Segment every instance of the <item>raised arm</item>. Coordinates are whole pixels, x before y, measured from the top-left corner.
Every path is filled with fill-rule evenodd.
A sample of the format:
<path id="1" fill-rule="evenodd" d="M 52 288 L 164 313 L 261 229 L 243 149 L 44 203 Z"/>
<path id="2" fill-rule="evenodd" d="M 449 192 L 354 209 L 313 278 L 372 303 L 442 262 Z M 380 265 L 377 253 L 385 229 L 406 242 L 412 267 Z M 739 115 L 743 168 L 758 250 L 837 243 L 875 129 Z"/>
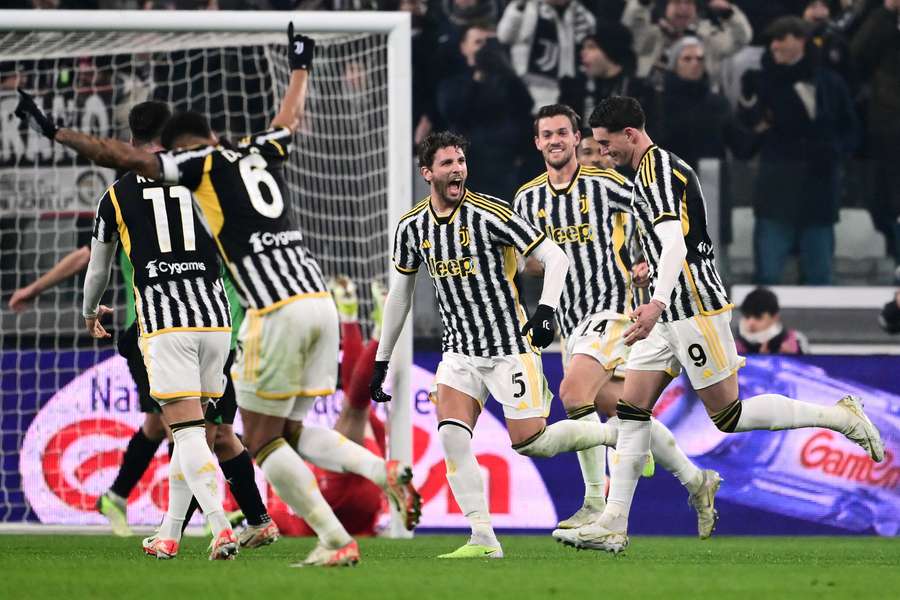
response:
<path id="1" fill-rule="evenodd" d="M 45 113 L 35 102 L 32 96 L 23 90 L 18 88 L 20 98 L 14 114 L 33 129 L 49 139 L 60 143 L 75 150 L 79 155 L 100 166 L 130 170 L 151 179 L 159 179 L 161 174 L 161 166 L 156 155 L 138 149 L 124 142 L 110 138 L 100 138 L 58 126 L 52 115 Z"/>
<path id="2" fill-rule="evenodd" d="M 281 104 L 280 110 L 271 123 L 271 128 L 284 127 L 294 131 L 299 127 L 305 104 L 308 76 L 311 69 L 314 55 L 315 41 L 310 37 L 300 34 L 294 34 L 293 23 L 288 25 L 288 56 L 292 71 L 289 83 Z"/>

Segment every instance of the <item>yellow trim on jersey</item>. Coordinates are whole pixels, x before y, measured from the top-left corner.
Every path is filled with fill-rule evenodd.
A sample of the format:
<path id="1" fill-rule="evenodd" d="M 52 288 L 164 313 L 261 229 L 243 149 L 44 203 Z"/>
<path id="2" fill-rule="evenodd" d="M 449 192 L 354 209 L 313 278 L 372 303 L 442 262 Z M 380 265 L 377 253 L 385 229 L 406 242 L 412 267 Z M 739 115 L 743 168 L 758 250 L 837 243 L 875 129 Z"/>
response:
<path id="1" fill-rule="evenodd" d="M 420 212 L 429 205 L 430 201 L 430 196 L 422 200 L 418 203 L 411 209 L 400 217 L 399 222 L 401 222 L 410 217 Z"/>
<path id="2" fill-rule="evenodd" d="M 312 397 L 327 396 L 332 394 L 336 391 L 333 389 L 315 389 L 311 390 L 301 389 L 300 390 L 288 392 L 266 392 L 258 390 L 254 392 L 258 397 L 269 400 L 283 400 L 294 397 Z"/>
<path id="3" fill-rule="evenodd" d="M 541 234 L 527 247 L 523 253 L 523 256 L 526 257 L 533 251 L 536 246 L 546 239 L 546 236 L 542 231 Z"/>
<path id="4" fill-rule="evenodd" d="M 687 185 L 688 182 L 686 176 L 676 169 L 673 168 L 672 171 L 675 176 L 684 184 Z"/>
<path id="5" fill-rule="evenodd" d="M 270 143 L 275 146 L 278 151 L 282 157 L 286 156 L 286 152 L 283 147 L 280 143 L 273 139 L 269 139 L 271 140 L 266 140 Z"/>
<path id="6" fill-rule="evenodd" d="M 695 316 L 694 319 L 704 338 L 708 346 L 718 370 L 721 371 L 727 368 L 725 354 L 717 335 L 714 329 L 705 316 Z"/>
<path id="7" fill-rule="evenodd" d="M 140 334 L 142 338 L 148 339 L 164 333 L 181 332 L 232 332 L 232 327 L 210 327 L 197 326 L 193 327 L 172 327 L 159 329 L 151 333 Z"/>
<path id="8" fill-rule="evenodd" d="M 628 217 L 626 213 L 617 212 L 613 216 L 613 228 L 612 237 L 614 260 L 624 275 L 626 292 L 625 307 L 631 307 L 632 299 L 631 273 L 624 263 L 621 256 L 621 249 L 624 247 L 626 239 L 625 230 L 625 222 Z"/>
<path id="9" fill-rule="evenodd" d="M 675 213 L 669 212 L 660 213 L 652 222 L 654 226 L 658 223 L 664 220 L 665 217 L 668 217 L 672 219 L 678 219 L 679 217 Z"/>
<path id="10" fill-rule="evenodd" d="M 555 197 L 561 194 L 568 195 L 576 185 L 578 180 L 582 174 L 582 166 L 578 165 L 575 173 L 572 179 L 563 190 L 559 190 L 555 189 L 549 179 L 547 182 L 549 190 L 552 196 Z"/>
<path id="11" fill-rule="evenodd" d="M 512 217 L 513 211 L 507 207 L 503 205 L 490 200 L 480 195 L 470 191 L 464 198 L 464 201 L 468 201 L 473 204 L 490 212 L 505 222 L 509 220 Z"/>
<path id="12" fill-rule="evenodd" d="M 257 309 L 247 308 L 246 314 L 264 315 L 294 301 L 313 298 L 321 298 L 328 297 L 331 295 L 327 290 L 322 292 L 301 293 L 278 301 L 263 308 Z"/>
<path id="13" fill-rule="evenodd" d="M 467 189 L 448 217 L 439 217 L 435 212 L 429 197 L 428 208 L 431 216 L 437 224 L 451 224 L 459 212 L 462 205 L 465 201 L 469 191 Z M 441 219 L 447 219 L 445 223 L 441 223 Z"/>
<path id="14" fill-rule="evenodd" d="M 410 269 L 405 268 L 398 265 L 394 264 L 396 270 L 403 274 L 407 275 L 416 273 L 418 272 L 418 268 Z"/>
<path id="15" fill-rule="evenodd" d="M 514 278 L 518 269 L 518 265 L 515 248 L 506 245 L 503 250 L 504 275 L 508 281 L 512 290 L 515 306 L 516 314 L 520 328 L 524 325 L 527 320 L 527 316 L 520 302 L 520 296 Z M 526 335 L 526 341 L 531 348 L 534 354 L 541 355 L 540 349 L 533 346 L 531 342 L 531 332 Z"/>
<path id="16" fill-rule="evenodd" d="M 680 218 L 682 229 L 683 236 L 686 237 L 690 230 L 690 225 L 686 199 L 686 189 L 685 189 L 682 196 L 681 203 L 681 213 Z"/>
<path id="17" fill-rule="evenodd" d="M 107 191 L 114 207 L 117 221 L 117 227 L 120 239 L 126 254 L 130 257 L 131 245 L 130 234 L 124 220 L 121 209 L 115 191 L 114 184 L 109 187 Z"/>
<path id="18" fill-rule="evenodd" d="M 647 149 L 647 150 L 641 160 L 638 168 L 642 182 L 645 187 L 649 187 L 656 179 L 655 165 L 655 161 L 653 158 L 653 150 L 657 148 L 654 144 Z"/>
<path id="19" fill-rule="evenodd" d="M 627 179 L 613 169 L 599 168 L 587 166 L 582 166 L 582 174 L 590 176 L 594 176 L 605 177 L 615 181 L 621 185 L 627 185 Z"/>
<path id="20" fill-rule="evenodd" d="M 476 199 L 483 202 L 487 205 L 495 207 L 499 211 L 508 213 L 512 215 L 514 211 L 509 207 L 502 203 L 476 192 L 468 191 L 468 199 Z"/>
<path id="21" fill-rule="evenodd" d="M 205 157 L 200 184 L 193 193 L 208 224 L 214 240 L 232 275 L 237 275 L 231 267 L 231 263 L 219 238 L 219 234 L 224 226 L 224 216 L 220 200 L 211 182 L 210 173 L 212 167 L 213 155 L 212 153 Z"/>
<path id="22" fill-rule="evenodd" d="M 547 172 L 544 172 L 531 180 L 520 186 L 517 191 L 515 195 L 517 196 L 525 191 L 530 188 L 546 183 L 548 176 Z"/>
<path id="23" fill-rule="evenodd" d="M 532 402 L 532 408 L 540 408 L 542 404 L 542 392 L 536 366 L 534 362 L 534 355 L 529 353 L 519 354 L 520 363 L 522 364 L 529 382 L 529 386 L 531 390 Z"/>
<path id="24" fill-rule="evenodd" d="M 731 302 L 722 308 L 715 310 L 708 310 L 704 307 L 698 290 L 694 281 L 692 273 L 690 269 L 689 263 L 685 260 L 683 264 L 683 269 L 695 300 L 699 310 L 702 315 L 709 316 L 720 314 L 732 309 L 734 306 Z"/>

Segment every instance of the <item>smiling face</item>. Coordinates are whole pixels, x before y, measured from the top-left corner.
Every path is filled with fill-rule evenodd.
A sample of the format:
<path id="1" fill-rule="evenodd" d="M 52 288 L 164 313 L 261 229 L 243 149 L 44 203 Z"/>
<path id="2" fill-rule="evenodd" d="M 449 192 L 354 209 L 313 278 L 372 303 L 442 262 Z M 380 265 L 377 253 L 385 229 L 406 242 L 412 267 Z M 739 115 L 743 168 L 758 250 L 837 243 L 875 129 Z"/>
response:
<path id="1" fill-rule="evenodd" d="M 431 186 L 432 195 L 448 203 L 455 203 L 460 201 L 464 194 L 467 171 L 466 158 L 462 148 L 453 146 L 448 146 L 437 149 L 431 166 L 421 166 L 421 174 Z"/>
<path id="2" fill-rule="evenodd" d="M 636 136 L 637 130 L 627 127 L 620 131 L 612 132 L 603 127 L 594 127 L 592 130 L 594 140 L 597 142 L 602 156 L 607 157 L 617 167 L 632 164 L 636 143 Z"/>
<path id="3" fill-rule="evenodd" d="M 564 115 L 556 115 L 549 117 L 541 118 L 538 123 L 538 130 L 535 140 L 535 145 L 541 152 L 546 164 L 554 169 L 558 169 L 575 160 L 575 150 L 580 140 L 580 133 L 574 130 L 570 118 Z"/>

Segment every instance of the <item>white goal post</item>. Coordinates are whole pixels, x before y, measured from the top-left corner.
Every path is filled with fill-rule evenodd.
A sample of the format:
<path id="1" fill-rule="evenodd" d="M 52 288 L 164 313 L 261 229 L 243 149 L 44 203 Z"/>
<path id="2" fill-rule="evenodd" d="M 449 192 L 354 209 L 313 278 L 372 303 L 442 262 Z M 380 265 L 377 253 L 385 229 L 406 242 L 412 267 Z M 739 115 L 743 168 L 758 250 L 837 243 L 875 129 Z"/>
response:
<path id="1" fill-rule="evenodd" d="M 362 255 L 358 260 L 380 261 L 376 274 L 367 271 L 365 276 L 384 278 L 393 284 L 400 275 L 391 266 L 390 257 L 394 226 L 412 204 L 411 37 L 409 13 L 398 12 L 154 11 L 92 11 L 0 10 L 0 61 L 42 60 L 48 47 L 52 58 L 106 55 L 131 56 L 144 54 L 185 52 L 195 48 L 226 51 L 229 47 L 255 44 L 282 45 L 287 25 L 292 20 L 296 31 L 312 35 L 327 48 L 328 40 L 351 34 L 372 34 L 378 37 L 379 47 L 365 51 L 383 62 L 371 76 L 379 78 L 386 103 L 386 116 L 372 116 L 385 131 L 385 147 L 353 146 L 352 132 L 341 132 L 359 164 L 365 164 L 366 156 L 378 154 L 376 161 L 384 161 L 378 174 L 370 174 L 368 170 L 341 175 L 345 180 L 375 178 L 366 185 L 379 187 L 380 192 L 371 196 L 373 200 L 386 199 L 386 206 L 372 206 L 371 212 L 381 211 L 379 230 L 370 234 L 379 245 L 378 251 Z M 389 457 L 412 463 L 412 437 L 410 375 L 412 360 L 412 326 L 408 322 L 392 359 L 392 387 L 394 399 L 389 409 Z M 317 164 L 328 164 L 336 148 L 344 147 L 329 140 L 330 145 L 312 146 L 310 163 L 299 166 L 289 178 L 294 203 L 303 205 L 304 197 L 295 193 L 304 187 L 303 180 Z M 341 224 L 340 208 L 306 217 L 327 224 L 329 248 L 342 248 L 347 235 L 353 235 L 351 224 Z M 29 334 L 31 325 L 2 307 L 2 331 Z M 395 514 L 390 531 L 396 538 L 407 534 Z M 310 102 L 315 102 L 315 82 L 319 68 L 318 58 L 310 80 Z M 316 109 L 323 122 L 331 118 L 324 100 Z M 340 111 L 340 91 L 331 93 L 331 108 Z M 20 168 L 36 173 L 40 168 L 36 160 Z M 276 61 L 283 71 L 283 58 L 267 60 L 273 74 Z M 56 319 L 56 327 L 67 327 L 72 320 Z M 348 183 L 345 193 L 351 196 L 356 188 Z M 304 228 L 304 234 L 309 240 L 317 234 Z M 60 300 L 53 310 L 68 310 Z M 370 102 L 374 95 L 362 96 L 362 103 Z M 22 273 L 24 279 L 36 277 L 37 273 Z M 239 96 L 223 102 L 241 102 Z M 273 85 L 286 85 L 286 81 L 273 81 Z M 242 42 L 242 36 L 254 41 Z M 264 101 L 267 110 L 274 108 Z"/>

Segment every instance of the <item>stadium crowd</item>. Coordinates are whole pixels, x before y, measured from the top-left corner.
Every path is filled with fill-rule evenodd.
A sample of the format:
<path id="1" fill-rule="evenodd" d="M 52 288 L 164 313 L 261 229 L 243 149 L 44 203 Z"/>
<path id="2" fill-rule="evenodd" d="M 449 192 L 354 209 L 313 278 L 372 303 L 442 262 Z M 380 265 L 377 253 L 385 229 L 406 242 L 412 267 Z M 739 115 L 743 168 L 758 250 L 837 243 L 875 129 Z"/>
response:
<path id="1" fill-rule="evenodd" d="M 876 228 L 885 238 L 887 252 L 900 266 L 900 171 L 893 167 L 900 157 L 900 0 L 512 0 L 192 0 L 19 0 L 20 7 L 55 8 L 350 10 L 403 10 L 413 15 L 413 125 L 416 144 L 431 131 L 449 128 L 470 138 L 471 188 L 510 199 L 517 186 L 541 170 L 541 159 L 531 143 L 531 118 L 540 106 L 558 101 L 569 104 L 586 119 L 600 99 L 612 94 L 636 96 L 648 112 L 648 128 L 655 140 L 697 168 L 702 158 L 719 159 L 720 245 L 732 242 L 730 207 L 737 201 L 753 207 L 753 279 L 764 286 L 784 283 L 787 257 L 797 254 L 800 284 L 834 284 L 835 227 L 841 206 L 866 207 Z M 736 163 L 753 165 L 750 183 L 744 184 L 730 174 Z M 16 86 L 9 64 L 0 77 L 4 89 Z"/>

